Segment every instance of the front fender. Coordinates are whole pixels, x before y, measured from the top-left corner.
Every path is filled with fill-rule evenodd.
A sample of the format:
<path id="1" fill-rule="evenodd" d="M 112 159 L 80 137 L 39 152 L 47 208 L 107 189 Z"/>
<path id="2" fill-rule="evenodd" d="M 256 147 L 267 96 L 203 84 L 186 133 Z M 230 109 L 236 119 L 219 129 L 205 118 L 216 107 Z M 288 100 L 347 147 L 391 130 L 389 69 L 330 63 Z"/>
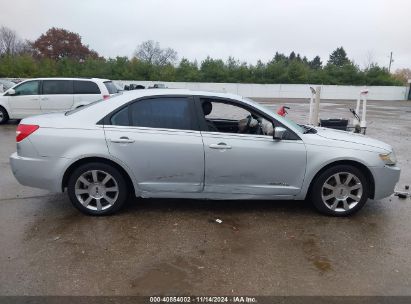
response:
<path id="1" fill-rule="evenodd" d="M 357 150 L 345 148 L 325 147 L 326 146 L 307 145 L 307 168 L 306 173 L 301 191 L 296 197 L 296 199 L 304 199 L 308 193 L 309 188 L 313 180 L 317 174 L 319 172 L 325 167 L 333 163 L 344 161 L 350 161 L 358 163 L 367 167 L 381 167 L 381 161 L 378 156 L 378 152 L 373 151 Z"/>

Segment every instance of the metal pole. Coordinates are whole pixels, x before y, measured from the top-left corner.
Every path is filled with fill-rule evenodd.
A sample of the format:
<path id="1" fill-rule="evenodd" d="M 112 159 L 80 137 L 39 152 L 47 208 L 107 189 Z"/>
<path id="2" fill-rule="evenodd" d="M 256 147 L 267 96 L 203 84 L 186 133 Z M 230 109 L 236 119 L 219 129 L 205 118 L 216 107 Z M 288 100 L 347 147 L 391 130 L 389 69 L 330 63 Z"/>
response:
<path id="1" fill-rule="evenodd" d="M 366 112 L 367 104 L 368 90 L 363 90 L 361 94 L 362 95 L 363 103 L 362 114 L 360 126 L 362 128 L 366 128 Z"/>
<path id="2" fill-rule="evenodd" d="M 391 50 L 390 57 L 389 66 L 388 71 L 390 74 L 391 66 L 393 61 L 392 56 L 393 56 L 393 52 Z"/>
<path id="3" fill-rule="evenodd" d="M 309 125 L 313 125 L 314 123 L 313 114 L 314 100 L 316 92 L 314 88 L 310 87 L 311 94 L 309 108 L 309 114 L 308 123 Z"/>
<path id="4" fill-rule="evenodd" d="M 360 110 L 361 96 L 361 94 L 357 100 L 357 102 L 355 112 L 358 116 L 359 118 L 360 112 L 359 112 Z M 353 119 L 353 126 L 359 125 L 360 122 L 359 121 L 355 116 Z"/>
<path id="5" fill-rule="evenodd" d="M 309 113 L 308 124 L 310 125 L 314 124 L 312 123 L 313 119 L 312 117 L 313 113 L 313 107 L 314 99 L 313 94 L 310 99 L 309 108 Z"/>
<path id="6" fill-rule="evenodd" d="M 317 87 L 316 88 L 315 101 L 313 115 L 313 119 L 312 124 L 316 126 L 320 125 L 319 124 L 319 109 L 320 105 L 321 87 L 319 86 Z"/>

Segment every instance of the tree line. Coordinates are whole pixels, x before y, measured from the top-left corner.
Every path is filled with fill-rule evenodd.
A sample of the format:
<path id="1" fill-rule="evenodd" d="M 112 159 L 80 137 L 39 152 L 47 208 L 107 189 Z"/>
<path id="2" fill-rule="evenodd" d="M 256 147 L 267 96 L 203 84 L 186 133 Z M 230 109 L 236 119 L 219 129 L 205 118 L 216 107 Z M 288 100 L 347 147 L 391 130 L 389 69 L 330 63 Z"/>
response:
<path id="1" fill-rule="evenodd" d="M 164 81 L 199 82 L 260 83 L 328 84 L 345 85 L 403 85 L 408 71 L 401 70 L 401 77 L 395 74 L 390 74 L 387 69 L 374 63 L 363 69 L 349 59 L 343 47 L 339 47 L 331 53 L 327 62 L 323 63 L 320 57 L 316 56 L 311 60 L 294 52 L 287 55 L 276 52 L 270 61 L 266 62 L 259 61 L 255 64 L 246 63 L 231 57 L 225 60 L 208 57 L 200 62 L 190 60 L 184 57 L 179 61 L 177 51 L 170 48 L 162 48 L 158 42 L 146 41 L 137 46 L 136 50 L 131 58 L 119 56 L 115 58 L 105 58 L 83 43 L 80 34 L 57 28 L 51 28 L 34 41 L 22 40 L 15 31 L 3 26 L 0 30 L 0 77 L 15 78 L 44 77 L 95 77 L 112 79 Z"/>

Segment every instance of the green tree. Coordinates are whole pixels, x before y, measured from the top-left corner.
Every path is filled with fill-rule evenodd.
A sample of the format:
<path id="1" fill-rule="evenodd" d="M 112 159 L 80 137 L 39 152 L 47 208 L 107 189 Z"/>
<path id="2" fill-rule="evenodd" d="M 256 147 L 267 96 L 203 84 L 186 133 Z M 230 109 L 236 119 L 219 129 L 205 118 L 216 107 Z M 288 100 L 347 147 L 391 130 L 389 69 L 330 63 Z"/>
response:
<path id="1" fill-rule="evenodd" d="M 197 62 L 191 62 L 187 59 L 186 58 L 182 58 L 176 71 L 176 77 L 178 81 L 182 81 L 193 82 L 200 81 L 201 77 Z"/>
<path id="2" fill-rule="evenodd" d="M 322 64 L 321 59 L 319 56 L 315 56 L 313 59 L 314 60 L 309 61 L 309 63 L 308 63 L 311 69 L 318 70 L 322 68 Z"/>
<path id="3" fill-rule="evenodd" d="M 202 81 L 211 82 L 209 81 L 220 82 L 225 82 L 227 79 L 227 73 L 226 68 L 224 62 L 220 59 L 213 59 L 208 56 L 201 64 L 201 68 L 200 68 L 202 76 Z"/>
<path id="4" fill-rule="evenodd" d="M 345 51 L 343 47 L 340 47 L 331 53 L 328 63 L 330 65 L 334 65 L 338 67 L 341 67 L 349 63 L 351 63 L 350 62 Z"/>

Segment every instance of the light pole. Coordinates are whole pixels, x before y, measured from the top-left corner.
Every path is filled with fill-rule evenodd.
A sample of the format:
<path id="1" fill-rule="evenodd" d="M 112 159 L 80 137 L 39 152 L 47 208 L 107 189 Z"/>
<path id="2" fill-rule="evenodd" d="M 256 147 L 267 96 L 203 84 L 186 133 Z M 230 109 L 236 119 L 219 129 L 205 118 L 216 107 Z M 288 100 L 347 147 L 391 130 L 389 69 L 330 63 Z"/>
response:
<path id="1" fill-rule="evenodd" d="M 393 57 L 393 52 L 391 51 L 390 55 L 390 59 L 389 63 L 388 72 L 390 73 L 392 62 L 394 62 Z"/>

